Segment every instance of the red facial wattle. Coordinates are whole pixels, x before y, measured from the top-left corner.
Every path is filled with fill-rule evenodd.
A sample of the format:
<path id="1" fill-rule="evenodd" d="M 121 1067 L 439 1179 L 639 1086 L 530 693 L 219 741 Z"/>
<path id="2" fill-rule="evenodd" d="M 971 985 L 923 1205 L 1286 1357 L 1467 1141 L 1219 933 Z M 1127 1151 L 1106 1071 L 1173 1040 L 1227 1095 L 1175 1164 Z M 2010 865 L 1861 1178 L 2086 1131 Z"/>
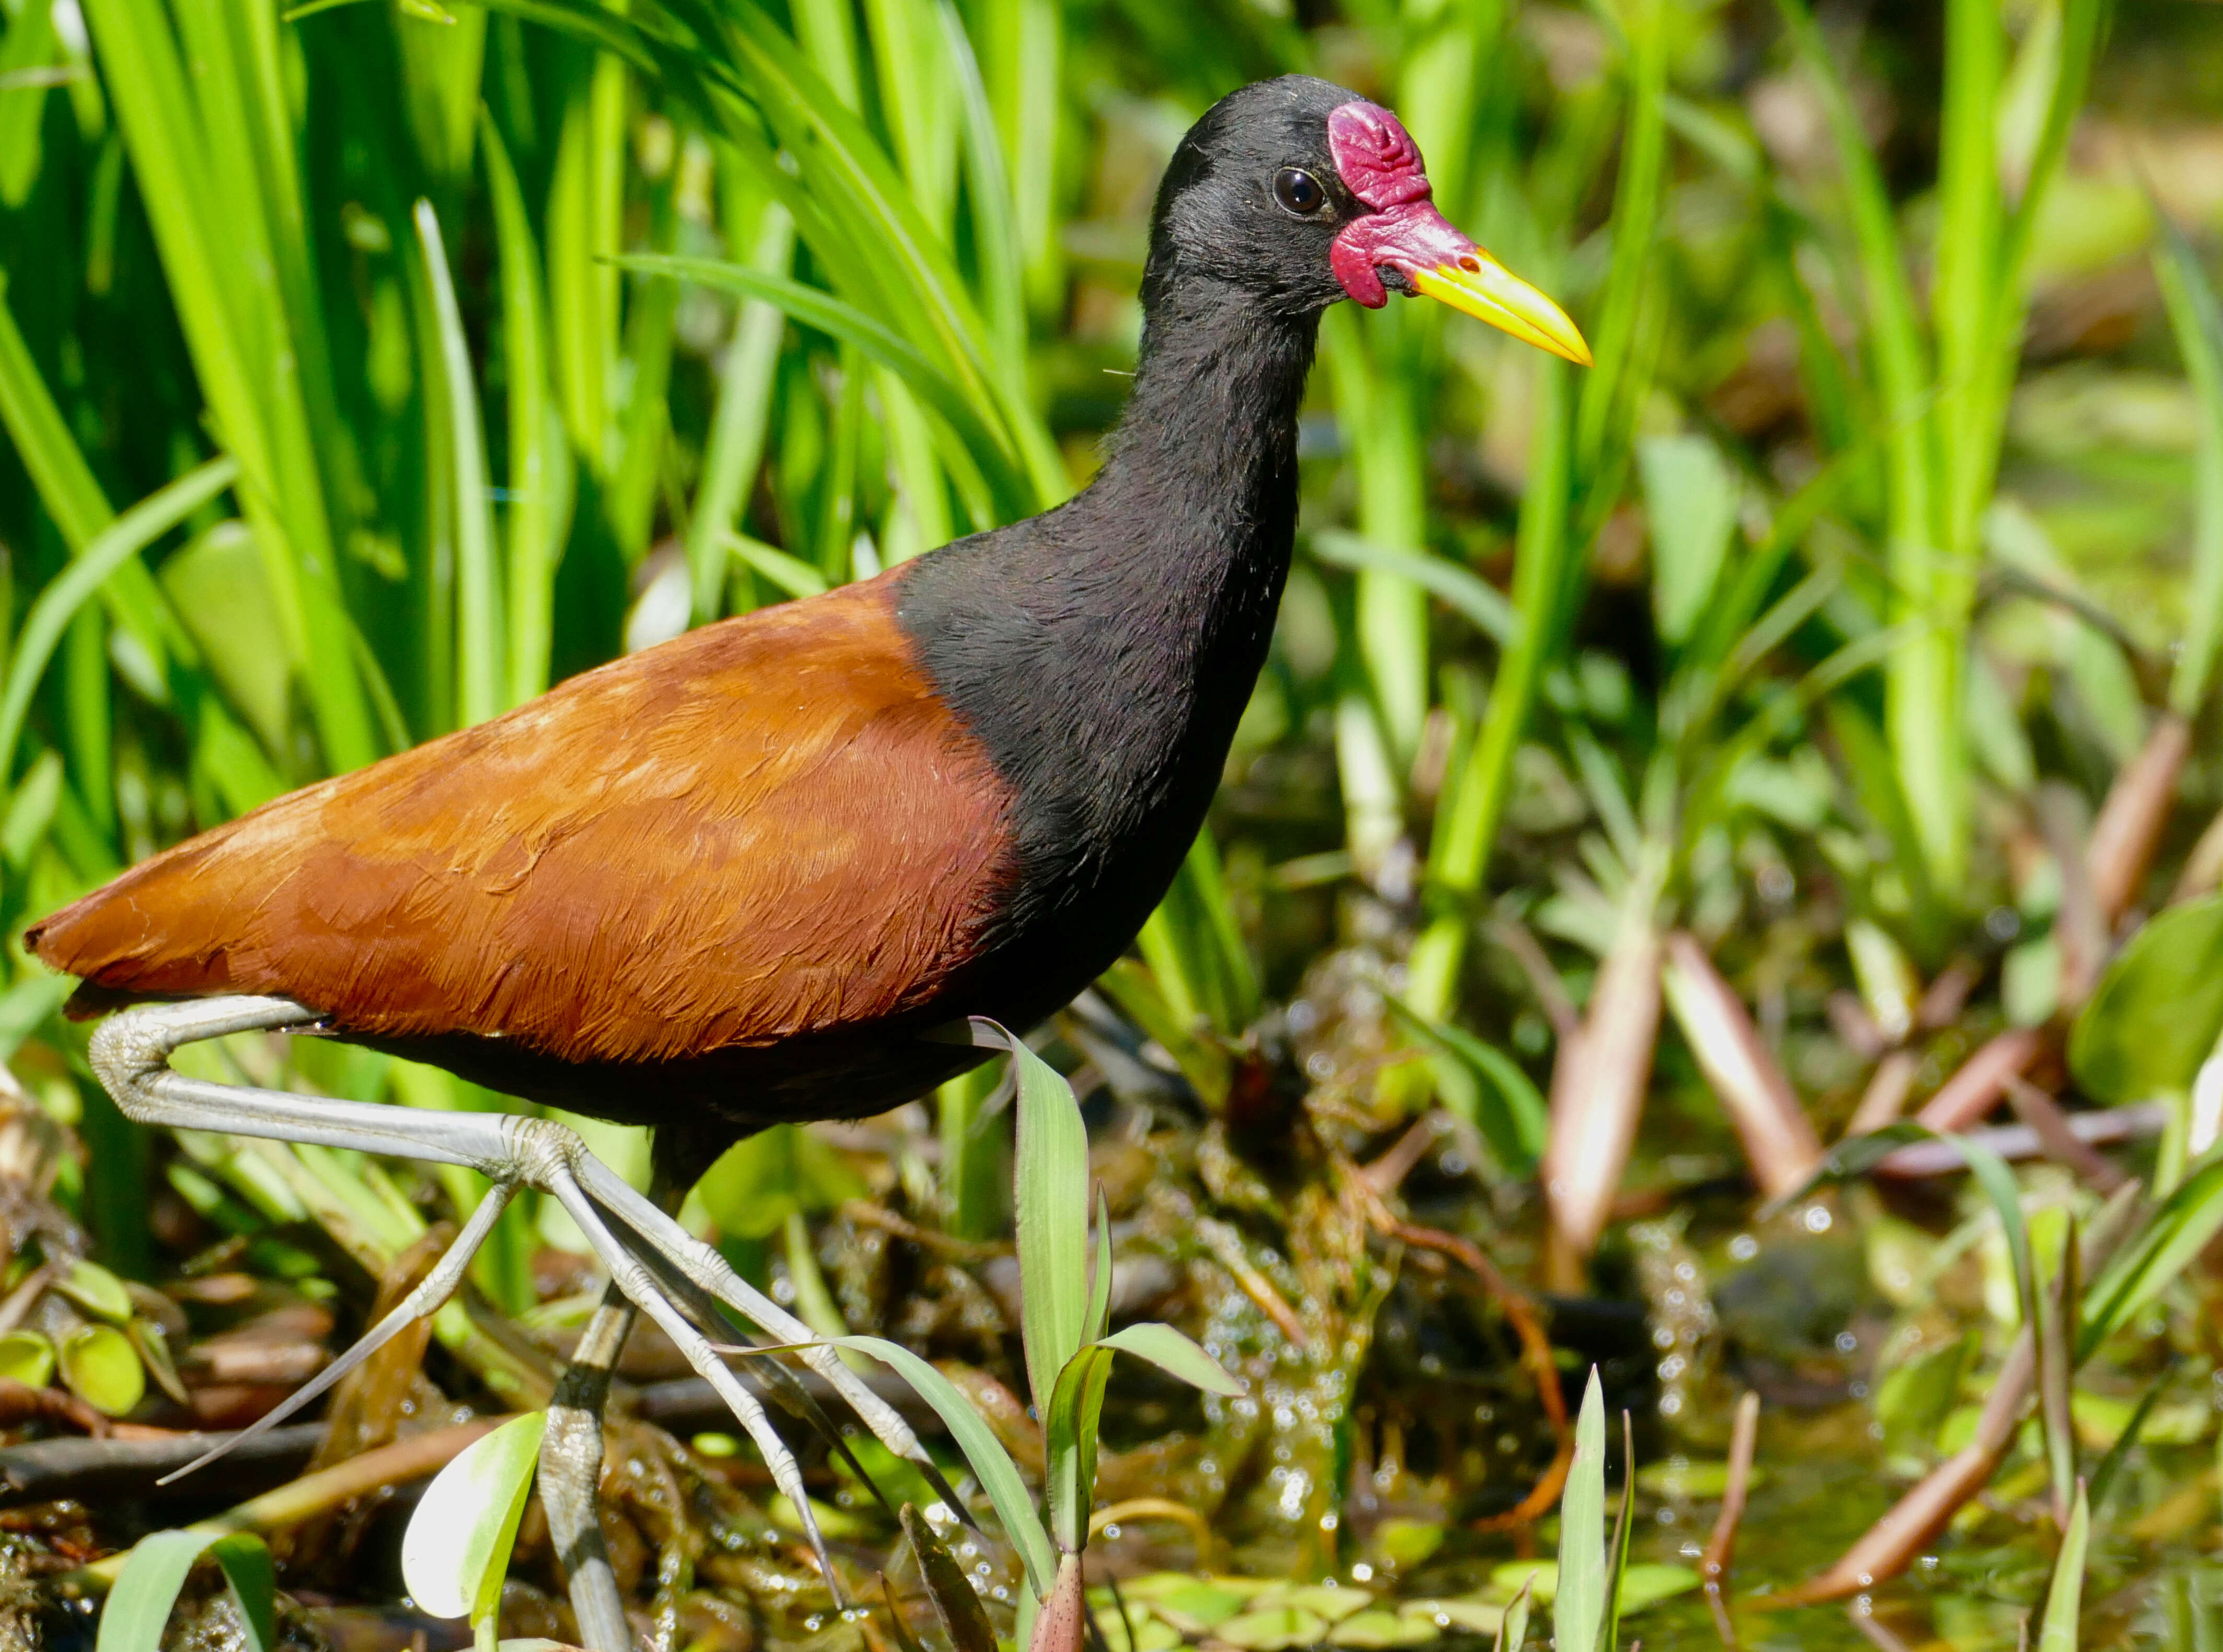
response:
<path id="1" fill-rule="evenodd" d="M 1357 100 L 1332 110 L 1327 122 L 1330 154 L 1347 190 L 1372 211 L 1347 223 L 1336 236 L 1331 249 L 1332 268 L 1350 298 L 1367 308 L 1381 308 L 1389 297 L 1377 269 L 1384 265 L 1409 273 L 1458 261 L 1475 251 L 1475 244 L 1447 223 L 1433 205 L 1432 191 L 1418 148 L 1395 116 L 1374 104 Z"/>
<path id="2" fill-rule="evenodd" d="M 1418 147 L 1394 114 L 1370 102 L 1357 100 L 1332 110 L 1326 119 L 1330 154 L 1343 185 L 1368 210 L 1347 222 L 1334 236 L 1330 251 L 1331 269 L 1346 294 L 1365 308 L 1380 308 L 1389 298 L 1382 269 L 1396 271 L 1408 292 L 1436 298 L 1527 342 L 1581 365 L 1590 364 L 1590 352 L 1578 330 L 1555 303 L 1512 274 L 1438 213 Z"/>

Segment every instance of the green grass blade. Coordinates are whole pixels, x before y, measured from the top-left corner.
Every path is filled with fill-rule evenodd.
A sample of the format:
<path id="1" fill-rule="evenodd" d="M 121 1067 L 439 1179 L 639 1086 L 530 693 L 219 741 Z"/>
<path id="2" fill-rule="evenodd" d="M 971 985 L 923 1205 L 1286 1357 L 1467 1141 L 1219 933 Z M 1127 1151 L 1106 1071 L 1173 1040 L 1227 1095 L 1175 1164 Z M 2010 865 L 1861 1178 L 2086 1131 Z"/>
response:
<path id="1" fill-rule="evenodd" d="M 0 765 L 11 761 L 34 692 L 73 616 L 110 576 L 133 556 L 236 481 L 240 468 L 229 456 L 211 460 L 130 508 L 99 533 L 79 556 L 41 593 L 32 604 L 16 638 L 3 690 L 0 690 Z"/>
<path id="2" fill-rule="evenodd" d="M 947 1377 L 911 1351 L 878 1337 L 853 1335 L 840 1339 L 839 1347 L 869 1355 L 896 1370 L 941 1419 L 992 1504 L 1011 1544 L 1017 1550 L 1036 1599 L 1047 1598 L 1058 1565 L 1054 1550 L 1014 1462 L 982 1418 Z"/>
<path id="3" fill-rule="evenodd" d="M 218 1561 L 240 1611 L 247 1652 L 267 1652 L 274 1643 L 274 1573 L 269 1552 L 260 1538 L 248 1532 L 217 1533 L 203 1528 L 157 1532 L 142 1539 L 129 1555 L 102 1610 L 96 1652 L 157 1652 L 178 1596 L 191 1573 L 205 1555 Z"/>
<path id="4" fill-rule="evenodd" d="M 497 249 L 509 452 L 507 572 L 507 669 L 505 703 L 515 706 L 548 687 L 555 566 L 568 525 L 570 456 L 562 447 L 560 418 L 549 389 L 549 320 L 541 284 L 540 254 L 516 173 L 499 129 L 489 113 L 482 120 L 484 160 Z"/>
<path id="5" fill-rule="evenodd" d="M 1058 1373 L 1051 1400 L 1042 1414 L 1045 1456 L 1045 1493 L 1051 1537 L 1061 1551 L 1075 1553 L 1086 1546 L 1089 1511 L 1093 1502 L 1097 1452 L 1096 1422 L 1113 1358 L 1111 1348 L 1090 1345 L 1079 1350 Z"/>
<path id="6" fill-rule="evenodd" d="M 412 214 L 425 264 L 438 329 L 438 359 L 447 405 L 454 493 L 457 608 L 457 714 L 463 725 L 488 720 L 505 707 L 507 679 L 483 435 L 469 349 L 454 292 L 438 221 L 429 200 L 419 200 Z"/>
<path id="7" fill-rule="evenodd" d="M 2198 433 L 2195 467 L 2195 520 L 2191 575 L 2183 644 L 2173 667 L 2169 693 L 2171 709 L 2187 719 L 2197 715 L 2213 678 L 2219 644 L 2223 644 L 2223 311 L 2196 253 L 2174 222 L 2158 212 L 2161 242 L 2152 258 L 2181 357 L 2196 402 Z"/>
<path id="8" fill-rule="evenodd" d="M 1577 474 L 1592 481 L 1609 466 L 1608 440 L 1625 441 L 1627 430 L 1615 431 L 1615 424 L 1629 425 L 1643 393 L 1636 346 L 1638 311 L 1645 298 L 1647 270 L 1657 235 L 1666 156 L 1665 99 L 1668 40 L 1666 0 L 1637 0 L 1629 41 L 1631 100 L 1611 222 L 1612 256 L 1591 338 L 1595 365 L 1584 380 L 1577 414 L 1575 459 Z"/>
<path id="9" fill-rule="evenodd" d="M 2089 1534 L 2089 1508 L 2084 1487 L 2079 1484 L 2069 1524 L 2062 1538 L 2048 1595 L 2037 1643 L 2037 1652 L 2076 1652 L 2079 1643 L 2079 1621 L 2083 1578 Z"/>
<path id="10" fill-rule="evenodd" d="M 2075 1354 L 2080 1366 L 2183 1272 L 2223 1227 L 2223 1159 L 2212 1153 L 2183 1180 L 2164 1203 L 2136 1242 L 2116 1258 L 2091 1285 Z"/>
<path id="11" fill-rule="evenodd" d="M 1039 1406 L 1053 1391 L 1059 1373 L 1080 1347 L 1086 1315 L 1088 1288 L 1086 1248 L 1088 1152 L 1086 1132 L 1069 1084 L 1016 1036 L 992 1030 L 1011 1052 L 1017 1091 L 1017 1236 L 1022 1287 L 1023 1342 L 1030 1385 Z"/>
<path id="12" fill-rule="evenodd" d="M 1607 1561 L 1604 1517 L 1605 1420 L 1601 1385 L 1595 1367 L 1590 1374 L 1577 1422 L 1574 1452 L 1560 1505 L 1560 1543 L 1556 1591 L 1553 1601 L 1553 1633 L 1562 1649 L 1594 1649 L 1606 1621 Z"/>
<path id="13" fill-rule="evenodd" d="M 1157 1322 L 1142 1322 L 1099 1339 L 1098 1346 L 1142 1358 L 1181 1381 L 1206 1392 L 1229 1398 L 1245 1393 L 1245 1385 L 1229 1374 L 1206 1350 L 1173 1326 Z"/>
<path id="14" fill-rule="evenodd" d="M 1430 849 L 1431 878 L 1458 897 L 1478 892 L 1511 785 L 1513 763 L 1553 646 L 1559 594 L 1568 577 L 1569 434 L 1565 399 L 1565 370 L 1556 361 L 1540 361 L 1533 451 L 1527 493 L 1521 502 L 1512 600 L 1522 629 L 1502 664 L 1472 753 L 1446 788 Z M 1469 926 L 1463 913 L 1434 919 L 1413 951 L 1407 999 L 1417 1014 L 1431 1021 L 1446 1021 L 1455 999 Z"/>
<path id="15" fill-rule="evenodd" d="M 1009 467 L 1001 442 L 979 417 L 960 385 L 948 378 L 910 343 L 865 311 L 818 289 L 747 267 L 692 258 L 641 254 L 619 261 L 627 268 L 662 273 L 768 302 L 794 319 L 852 345 L 878 364 L 892 371 L 942 419 L 1005 497 L 1014 500 L 1023 493 L 1024 483 Z"/>
<path id="16" fill-rule="evenodd" d="M 1315 559 L 1338 568 L 1376 569 L 1417 585 L 1461 615 L 1502 648 L 1511 648 L 1520 631 L 1520 621 L 1511 603 L 1492 586 L 1462 566 L 1441 557 L 1402 552 L 1374 543 L 1359 535 L 1336 530 L 1316 530 L 1307 536 L 1306 543 Z"/>
<path id="17" fill-rule="evenodd" d="M 70 432 L 33 359 L 7 304 L 4 271 L 0 273 L 0 428 L 4 428 L 44 505 L 72 553 L 79 554 L 114 519 L 114 512 Z M 103 589 L 115 613 L 159 668 L 171 655 L 192 653 L 149 573 L 140 564 L 128 562 Z"/>
<path id="18" fill-rule="evenodd" d="M 748 491 L 753 484 L 764 452 L 784 320 L 778 306 L 751 297 L 740 305 L 720 383 L 703 465 L 688 526 L 692 617 L 698 625 L 716 618 L 729 564 L 722 534 L 739 528 Z M 792 216 L 776 200 L 758 204 L 753 224 L 742 217 L 746 204 L 736 185 L 729 181 L 726 192 L 728 248 L 738 254 L 743 248 L 729 243 L 746 239 L 746 267 L 768 276 L 784 279 L 791 265 L 795 238 Z M 737 172 L 737 164 L 728 160 L 723 170 Z"/>

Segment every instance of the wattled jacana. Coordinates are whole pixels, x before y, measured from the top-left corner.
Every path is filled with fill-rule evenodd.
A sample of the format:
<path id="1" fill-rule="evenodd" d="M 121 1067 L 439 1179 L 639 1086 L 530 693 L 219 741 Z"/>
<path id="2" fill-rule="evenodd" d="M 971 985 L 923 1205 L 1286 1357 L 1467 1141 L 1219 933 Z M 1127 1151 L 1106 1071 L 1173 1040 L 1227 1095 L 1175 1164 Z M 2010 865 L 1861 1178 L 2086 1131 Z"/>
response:
<path id="1" fill-rule="evenodd" d="M 507 715 L 287 796 L 157 856 L 29 931 L 39 958 L 84 980 L 72 1005 L 86 1014 L 121 1008 L 91 1042 L 100 1079 L 134 1119 L 475 1165 L 495 1189 L 425 1284 L 365 1344 L 438 1303 L 517 1186 L 538 1187 L 572 1215 L 614 1279 L 550 1428 L 543 1488 L 589 1644 L 616 1652 L 627 1636 L 612 1589 L 593 1585 L 601 1383 L 637 1303 L 733 1404 L 799 1511 L 809 1508 L 792 1460 L 690 1318 L 726 1303 L 784 1342 L 811 1335 L 551 1121 L 307 1098 L 189 1079 L 166 1065 L 181 1044 L 252 1028 L 316 1033 L 436 1064 L 504 1092 L 654 1128 L 662 1185 L 683 1189 L 729 1143 L 773 1121 L 867 1115 L 902 1103 L 986 1054 L 936 1033 L 975 1015 L 1025 1027 L 1066 1003 L 1130 943 L 1194 839 L 1268 645 L 1296 523 L 1296 418 L 1322 311 L 1343 297 L 1377 308 L 1391 290 L 1433 297 L 1575 361 L 1588 355 L 1568 318 L 1439 217 L 1416 148 L 1394 116 L 1324 80 L 1289 77 L 1244 88 L 1215 104 L 1180 143 L 1159 192 L 1142 294 L 1145 321 L 1134 390 L 1099 477 L 1070 503 L 822 596 L 722 622 L 575 678 Z M 903 1421 L 820 1344 L 804 1355 L 894 1450 L 923 1457 Z"/>

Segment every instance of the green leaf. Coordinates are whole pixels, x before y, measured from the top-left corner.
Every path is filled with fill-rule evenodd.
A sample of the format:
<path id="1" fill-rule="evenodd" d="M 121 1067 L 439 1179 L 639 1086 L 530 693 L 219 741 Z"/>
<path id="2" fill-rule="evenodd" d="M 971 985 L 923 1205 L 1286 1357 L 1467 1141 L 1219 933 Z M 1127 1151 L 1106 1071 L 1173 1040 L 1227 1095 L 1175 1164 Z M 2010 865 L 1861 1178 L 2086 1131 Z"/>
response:
<path id="1" fill-rule="evenodd" d="M 978 1412 L 950 1381 L 924 1360 L 897 1344 L 877 1337 L 853 1335 L 838 1339 L 837 1346 L 869 1355 L 896 1370 L 942 1420 L 995 1509 L 1010 1541 L 1020 1555 L 1036 1599 L 1046 1599 L 1056 1574 L 1056 1557 L 1015 1464 Z"/>
<path id="2" fill-rule="evenodd" d="M 984 1605 L 967 1573 L 932 1526 L 914 1505 L 905 1503 L 901 1511 L 900 1521 L 919 1561 L 921 1576 L 955 1652 L 995 1652 L 996 1640 Z"/>
<path id="3" fill-rule="evenodd" d="M 35 1330 L 19 1329 L 0 1335 L 0 1376 L 34 1388 L 42 1387 L 51 1379 L 55 1366 L 55 1349 L 47 1336 Z"/>
<path id="4" fill-rule="evenodd" d="M 1513 1599 L 1507 1605 L 1496 1640 L 1496 1652 L 1520 1652 L 1525 1641 L 1533 1595 L 1534 1575 L 1533 1571 L 1523 1580 Z"/>
<path id="5" fill-rule="evenodd" d="M 1053 1394 L 1060 1373 L 1081 1346 L 1087 1310 L 1086 1233 L 1088 1154 L 1086 1132 L 1069 1084 L 1018 1039 L 992 1022 L 974 1020 L 975 1033 L 1010 1051 L 1017 1084 L 1016 1204 L 1017 1245 L 1022 1282 L 1023 1338 L 1030 1391 L 1039 1406 Z"/>
<path id="6" fill-rule="evenodd" d="M 131 1299 L 122 1281 L 108 1270 L 82 1258 L 72 1263 L 67 1271 L 54 1282 L 53 1288 L 90 1314 L 119 1326 L 129 1322 L 134 1311 Z"/>
<path id="7" fill-rule="evenodd" d="M 158 1652 L 178 1593 L 204 1555 L 215 1559 L 223 1569 L 245 1630 L 245 1652 L 268 1652 L 275 1643 L 274 1573 L 269 1551 L 261 1538 L 248 1531 L 218 1534 L 198 1530 L 157 1532 L 144 1538 L 134 1548 L 102 1611 L 95 1652 Z"/>
<path id="8" fill-rule="evenodd" d="M 1060 1372 L 1044 1419 L 1046 1497 L 1052 1538 L 1062 1552 L 1077 1553 L 1086 1546 L 1089 1512 L 1093 1504 L 1100 1411 L 1112 1361 L 1112 1349 L 1093 1344 L 1079 1351 Z"/>
<path id="9" fill-rule="evenodd" d="M 1650 532 L 1654 612 L 1660 636 L 1678 645 L 1690 638 L 1706 613 L 1727 558 L 1738 506 L 1737 481 L 1713 443 L 1701 435 L 1651 437 L 1638 443 L 1636 455 Z"/>
<path id="10" fill-rule="evenodd" d="M 547 1413 L 537 1410 L 514 1418 L 478 1439 L 442 1469 L 427 1488 L 403 1536 L 401 1561 L 404 1581 L 419 1608 L 438 1617 L 469 1617 L 482 1641 L 490 1643 L 492 1624 L 515 1536 L 532 1483 Z"/>
<path id="11" fill-rule="evenodd" d="M 2079 1643 L 2078 1622 L 2089 1528 L 2089 1508 L 2084 1486 L 2078 1484 L 2070 1518 L 2059 1551 L 2037 1644 L 2037 1652 L 2076 1652 Z"/>
<path id="12" fill-rule="evenodd" d="M 1130 1326 L 1099 1341 L 1098 1346 L 1126 1353 L 1152 1363 L 1179 1379 L 1205 1391 L 1229 1398 L 1246 1392 L 1245 1385 L 1230 1374 L 1203 1348 L 1172 1326 L 1157 1322 L 1145 1322 Z"/>
<path id="13" fill-rule="evenodd" d="M 2150 920 L 2113 958 L 2073 1027 L 2069 1047 L 2070 1066 L 2081 1090 L 2097 1099 L 2120 1104 L 2187 1092 L 2223 1031 L 2223 895 L 2213 895 L 2175 906 Z"/>
<path id="14" fill-rule="evenodd" d="M 1594 1649 L 1607 1615 L 1607 1562 L 1604 1523 L 1605 1423 L 1602 1390 L 1596 1369 L 1593 1366 L 1578 1418 L 1575 1448 L 1560 1507 L 1560 1546 L 1553 1605 L 1553 1630 L 1561 1649 Z"/>
<path id="15" fill-rule="evenodd" d="M 2211 1153 L 2169 1197 L 2135 1243 L 2116 1257 L 2085 1292 L 2084 1318 L 2077 1341 L 2075 1360 L 2080 1365 L 2112 1335 L 2126 1327 L 2139 1311 L 2176 1279 L 2223 1228 L 2223 1153 Z"/>
<path id="16" fill-rule="evenodd" d="M 2152 258 L 2175 336 L 2198 408 L 2197 448 L 2195 466 L 2195 528 L 2183 645 L 2171 672 L 2170 708 L 2188 719 L 2197 715 L 2210 683 L 2219 646 L 2223 644 L 2223 312 L 2198 254 L 2168 214 L 2157 211 L 2161 239 Z"/>
<path id="17" fill-rule="evenodd" d="M 1505 1169 L 1517 1175 L 1527 1173 L 1540 1161 L 1549 1134 L 1548 1104 L 1538 1086 L 1512 1058 L 1496 1046 L 1450 1021 L 1426 1019 L 1395 996 L 1386 1001 L 1399 1021 L 1483 1079 L 1479 1092 L 1484 1100 L 1472 1121 Z"/>
<path id="18" fill-rule="evenodd" d="M 1441 557 L 1391 550 L 1345 531 L 1321 529 L 1310 532 L 1305 540 L 1315 559 L 1340 567 L 1378 571 L 1417 584 L 1473 624 L 1486 637 L 1502 647 L 1512 647 L 1522 623 L 1509 600 L 1485 581 L 1456 563 Z"/>
<path id="19" fill-rule="evenodd" d="M 1107 1195 L 1100 1182 L 1096 1188 L 1095 1254 L 1092 1269 L 1090 1297 L 1082 1333 L 1085 1339 L 1092 1342 L 1103 1337 L 1108 1327 L 1114 1265 Z"/>
<path id="20" fill-rule="evenodd" d="M 95 1409 L 110 1416 L 124 1416 L 138 1404 L 145 1394 L 145 1372 L 137 1351 L 125 1332 L 107 1324 L 81 1325 L 63 1338 L 57 1350 L 58 1366 L 67 1387 Z"/>

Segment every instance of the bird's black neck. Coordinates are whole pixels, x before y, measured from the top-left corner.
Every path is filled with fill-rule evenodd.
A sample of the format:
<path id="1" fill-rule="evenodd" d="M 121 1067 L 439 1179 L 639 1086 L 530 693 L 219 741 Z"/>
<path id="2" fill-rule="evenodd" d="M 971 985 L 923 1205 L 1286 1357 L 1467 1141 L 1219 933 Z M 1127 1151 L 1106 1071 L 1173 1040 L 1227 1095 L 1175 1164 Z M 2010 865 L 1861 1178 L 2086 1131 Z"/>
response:
<path id="1" fill-rule="evenodd" d="M 1130 937 L 1196 833 L 1266 653 L 1291 550 L 1297 506 L 1296 419 L 1316 338 L 1317 317 L 1277 314 L 1259 298 L 1215 282 L 1154 281 L 1137 381 L 1102 471 L 1080 496 L 1046 515 L 953 545 L 911 567 L 899 587 L 900 613 L 940 694 L 984 744 L 1013 792 L 1023 908 L 1010 914 L 1019 925 L 1077 905 L 1117 935 L 1105 962 Z"/>

